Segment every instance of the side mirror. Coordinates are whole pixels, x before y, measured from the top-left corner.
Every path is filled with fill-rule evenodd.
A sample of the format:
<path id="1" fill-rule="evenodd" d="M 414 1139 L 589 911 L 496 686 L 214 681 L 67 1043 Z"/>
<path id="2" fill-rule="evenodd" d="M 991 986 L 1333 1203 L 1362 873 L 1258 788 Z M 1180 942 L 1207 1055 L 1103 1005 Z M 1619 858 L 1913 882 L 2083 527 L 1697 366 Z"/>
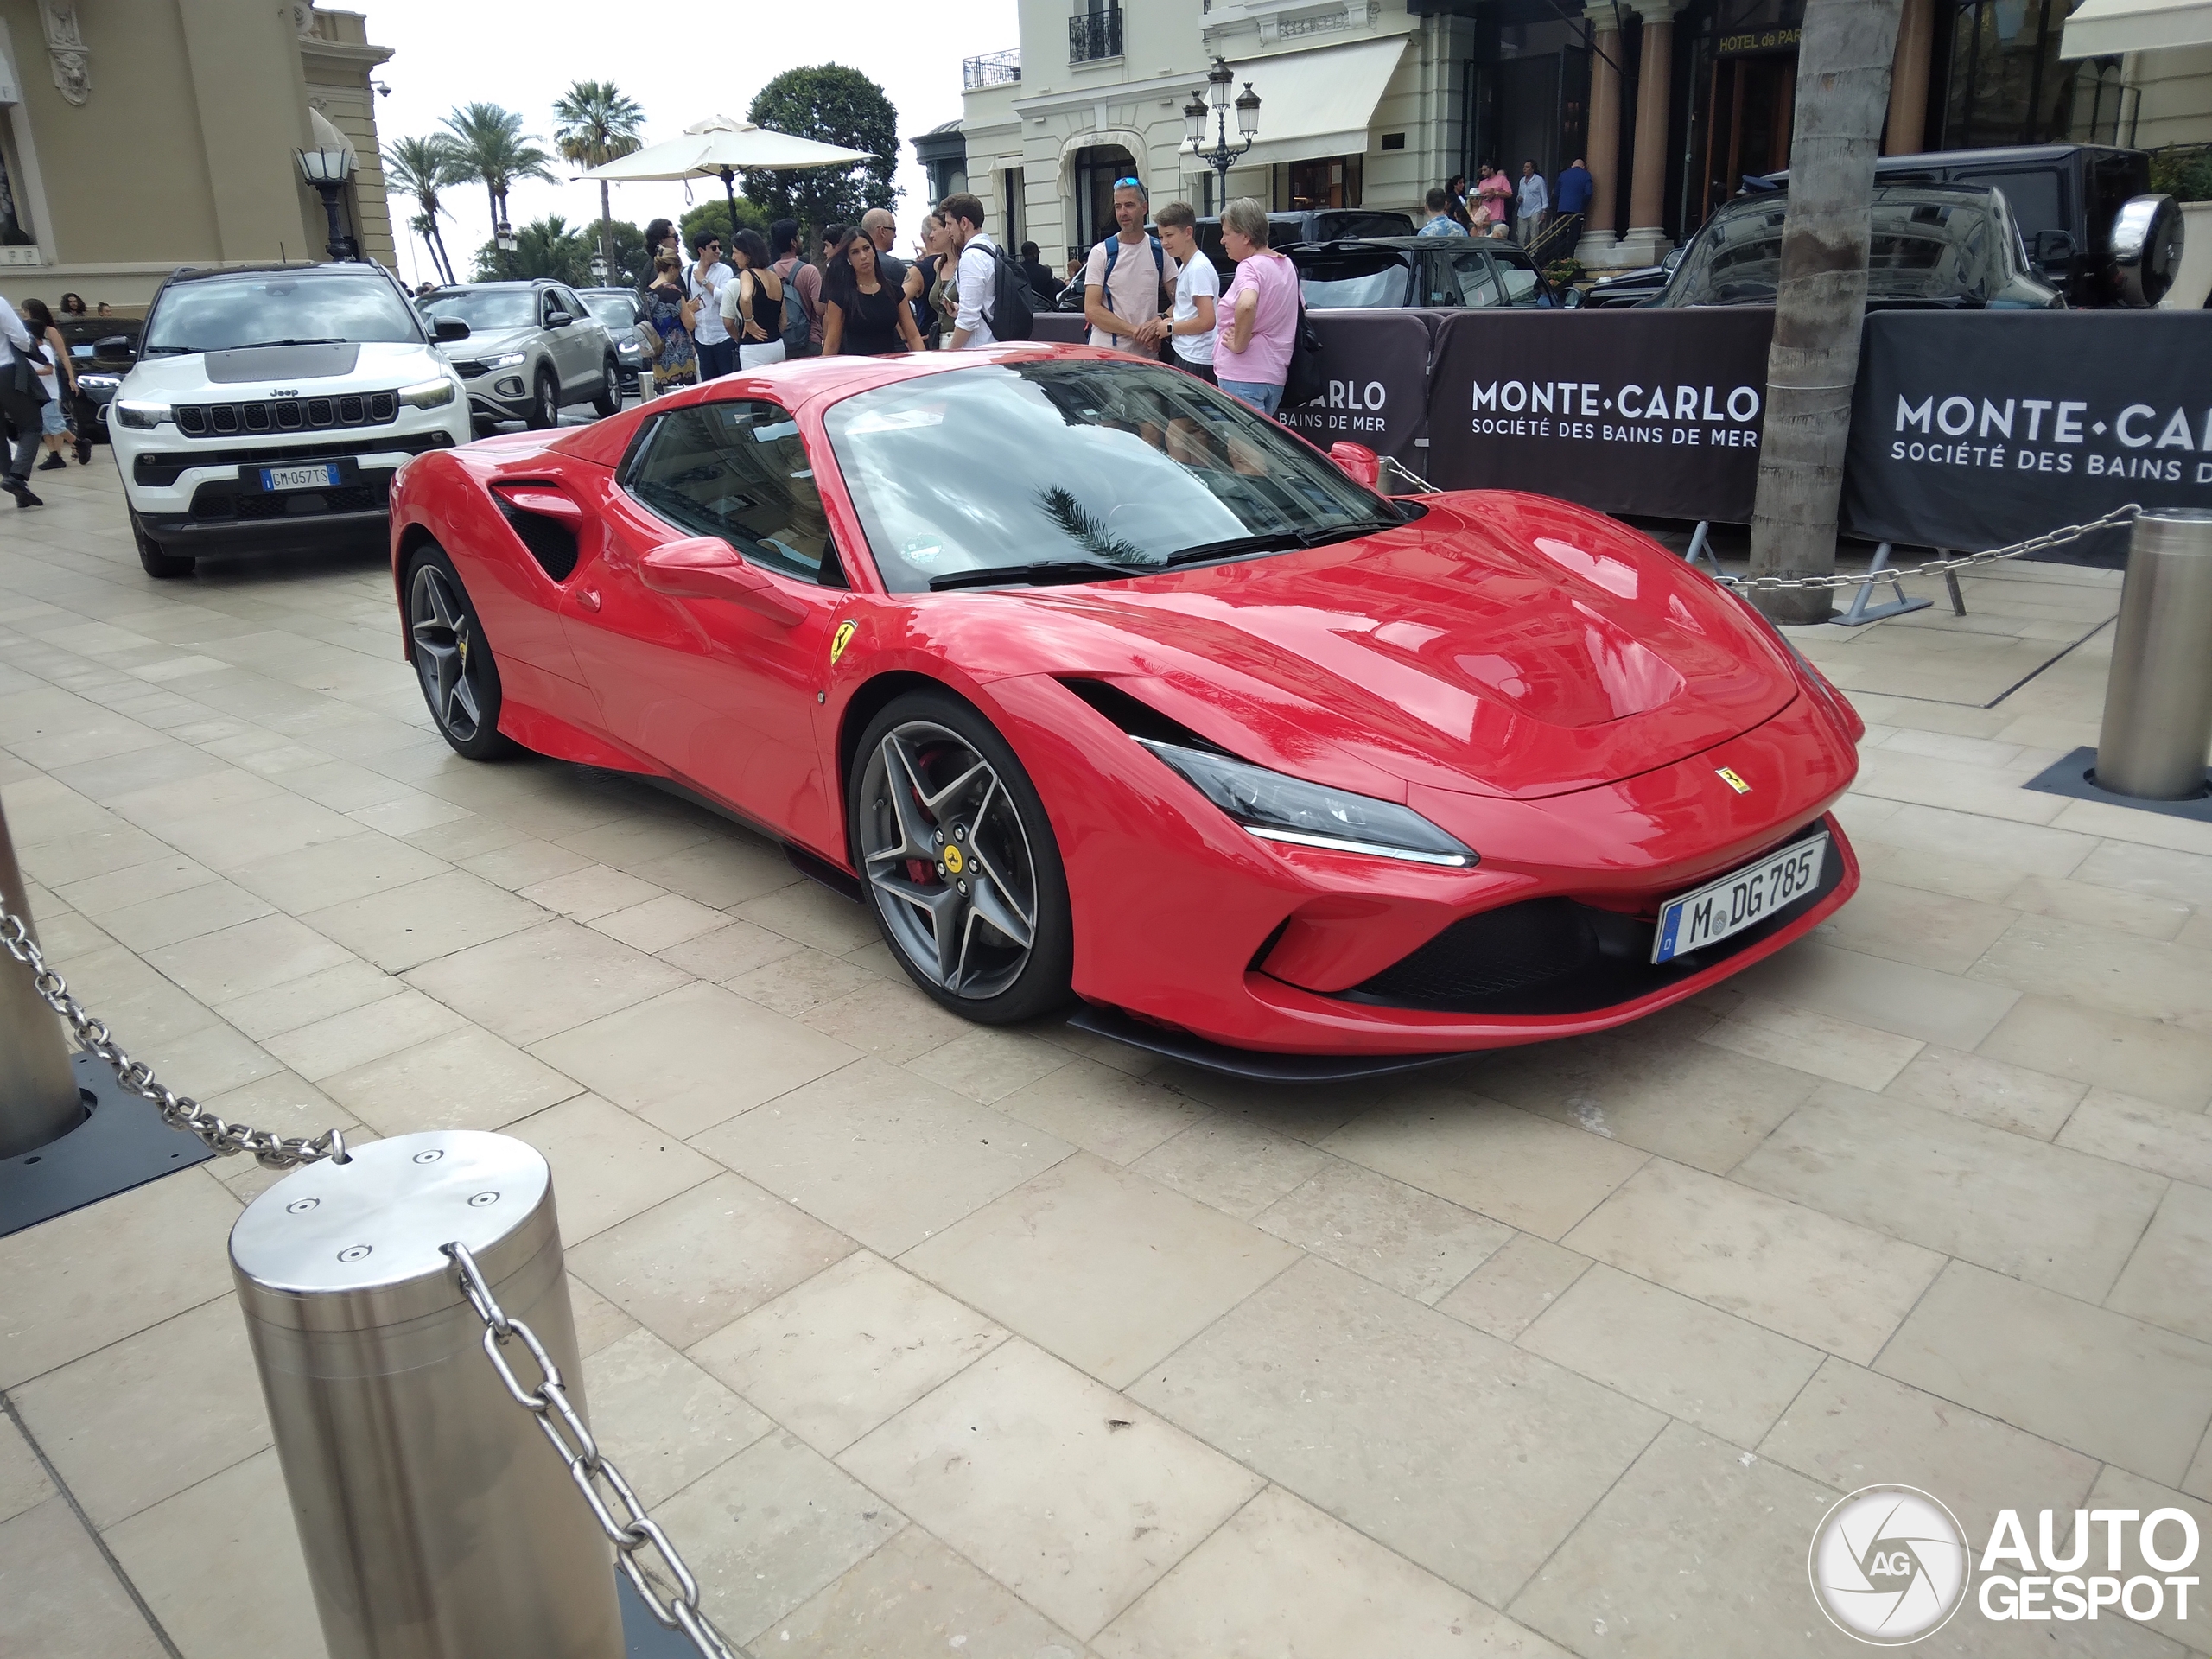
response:
<path id="1" fill-rule="evenodd" d="M 2178 206 L 2171 195 L 2145 194 L 2126 201 L 2115 217 L 2111 233 L 2111 251 L 2125 304 L 2133 307 L 2155 307 L 2171 288 L 2180 266 L 2183 250 L 2183 219 Z"/>
<path id="2" fill-rule="evenodd" d="M 1586 305 L 1586 297 L 1584 289 L 1572 284 L 1567 284 L 1560 289 L 1558 302 L 1561 308 L 1570 309 L 1582 308 Z"/>
<path id="3" fill-rule="evenodd" d="M 2037 232 L 2033 239 L 2031 255 L 2034 264 L 2041 270 L 2063 274 L 2077 253 L 2077 245 L 2071 232 L 2062 229 L 2045 229 Z"/>
<path id="4" fill-rule="evenodd" d="M 550 328 L 558 328 L 569 327 L 575 320 L 562 311 L 549 314 L 544 325 Z"/>
<path id="5" fill-rule="evenodd" d="M 651 591 L 671 597 L 728 601 L 786 626 L 803 620 L 804 611 L 783 597 L 770 577 L 746 562 L 720 537 L 701 537 L 665 543 L 647 553 L 641 562 L 641 582 Z"/>
<path id="6" fill-rule="evenodd" d="M 432 329 L 434 341 L 440 344 L 451 343 L 468 338 L 471 331 L 468 324 L 461 319 L 449 316 L 439 316 L 433 320 Z"/>
<path id="7" fill-rule="evenodd" d="M 136 342 L 130 335 L 118 334 L 103 338 L 94 342 L 92 349 L 95 358 L 113 360 L 135 361 L 137 354 Z"/>
<path id="8" fill-rule="evenodd" d="M 1381 461 L 1376 452 L 1365 446 L 1347 441 L 1340 441 L 1332 445 L 1328 453 L 1331 460 L 1346 476 L 1371 491 L 1381 492 Z"/>
<path id="9" fill-rule="evenodd" d="M 1680 264 L 1684 255 L 1684 248 L 1677 247 L 1669 251 L 1662 259 L 1661 268 L 1667 275 L 1671 276 Z"/>

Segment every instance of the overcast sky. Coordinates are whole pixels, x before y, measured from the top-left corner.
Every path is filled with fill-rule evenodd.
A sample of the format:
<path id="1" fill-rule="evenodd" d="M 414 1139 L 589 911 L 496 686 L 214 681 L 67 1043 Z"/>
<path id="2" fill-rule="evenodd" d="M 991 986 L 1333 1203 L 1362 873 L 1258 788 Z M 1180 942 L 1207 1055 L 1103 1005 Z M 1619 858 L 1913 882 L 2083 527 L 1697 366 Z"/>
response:
<path id="1" fill-rule="evenodd" d="M 762 84 L 790 67 L 833 61 L 859 69 L 883 86 L 899 113 L 901 248 L 920 217 L 925 180 L 907 140 L 961 114 L 961 59 L 1019 44 L 1015 0 L 974 0 L 952 7 L 857 0 L 665 8 L 568 0 L 536 0 L 529 7 L 424 0 L 339 0 L 365 15 L 370 40 L 395 52 L 375 78 L 391 90 L 376 101 L 382 140 L 429 133 L 456 104 L 485 99 L 516 110 L 551 152 L 552 101 L 576 79 L 612 79 L 645 107 L 647 143 L 677 136 L 685 126 L 717 112 L 741 118 Z M 568 167 L 556 159 L 563 184 L 521 183 L 509 195 L 510 219 L 518 226 L 554 212 L 579 226 L 598 216 L 598 186 L 566 181 Z M 625 184 L 613 188 L 613 216 L 641 225 L 720 194 L 717 180 L 693 183 L 688 202 L 683 184 Z M 462 184 L 446 195 L 445 243 L 464 279 L 474 249 L 491 235 L 483 187 Z M 392 199 L 401 272 L 412 281 L 429 270 L 420 240 L 401 228 L 416 210 L 406 198 Z"/>

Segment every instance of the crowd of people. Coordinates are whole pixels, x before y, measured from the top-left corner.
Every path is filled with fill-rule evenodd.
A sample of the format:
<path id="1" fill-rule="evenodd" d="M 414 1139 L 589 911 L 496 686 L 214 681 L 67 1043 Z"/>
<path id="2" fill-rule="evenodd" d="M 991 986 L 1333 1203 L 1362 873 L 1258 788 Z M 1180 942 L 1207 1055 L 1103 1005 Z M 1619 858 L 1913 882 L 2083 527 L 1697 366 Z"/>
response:
<path id="1" fill-rule="evenodd" d="M 1471 190 L 1465 175 L 1455 175 L 1447 185 L 1427 191 L 1424 202 L 1430 216 L 1418 235 L 1512 238 L 1524 246 L 1533 246 L 1548 233 L 1578 229 L 1596 188 L 1584 161 L 1579 157 L 1560 173 L 1554 184 L 1547 181 L 1533 159 L 1522 161 L 1519 180 L 1509 179 L 1503 166 L 1486 160 L 1480 164 Z"/>
<path id="2" fill-rule="evenodd" d="M 1064 286 L 1043 266 L 1035 243 L 1022 243 L 1018 261 L 987 232 L 982 202 L 964 191 L 947 196 L 926 218 L 909 257 L 895 255 L 896 219 L 885 208 L 870 209 L 856 226 L 830 225 L 823 234 L 817 261 L 803 257 L 796 220 L 777 220 L 767 232 L 701 231 L 686 251 L 672 222 L 656 219 L 645 232 L 654 272 L 640 294 L 656 393 L 797 357 L 970 349 L 993 344 L 1002 269 L 1017 276 L 1039 308 L 1051 304 Z M 1256 199 L 1233 200 L 1221 213 L 1223 250 L 1236 268 L 1226 288 L 1197 240 L 1197 211 L 1179 200 L 1153 210 L 1146 187 L 1134 176 L 1115 182 L 1115 232 L 1070 262 L 1069 280 L 1081 282 L 1091 345 L 1168 361 L 1270 415 L 1281 404 L 1300 310 L 1298 279 L 1289 259 L 1269 247 L 1268 213 Z"/>
<path id="3" fill-rule="evenodd" d="M 13 497 L 20 509 L 44 505 L 29 486 L 30 471 L 65 470 L 72 449 L 79 466 L 90 463 L 92 416 L 78 387 L 76 365 L 53 308 L 34 297 L 16 309 L 0 299 L 0 337 L 10 348 L 0 367 L 0 412 L 14 432 L 0 474 L 0 492 Z M 90 315 L 82 297 L 68 292 L 59 301 L 61 317 L 82 318 Z M 110 308 L 103 302 L 98 315 L 110 315 Z M 36 459 L 41 448 L 47 452 L 44 461 Z"/>

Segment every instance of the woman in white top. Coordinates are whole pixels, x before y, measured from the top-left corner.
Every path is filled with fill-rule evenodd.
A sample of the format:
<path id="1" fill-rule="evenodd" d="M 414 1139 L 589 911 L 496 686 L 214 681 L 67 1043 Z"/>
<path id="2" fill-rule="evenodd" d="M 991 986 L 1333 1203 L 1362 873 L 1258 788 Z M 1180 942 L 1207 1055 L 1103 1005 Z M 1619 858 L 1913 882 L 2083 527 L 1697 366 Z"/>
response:
<path id="1" fill-rule="evenodd" d="M 747 226 L 735 232 L 731 250 L 738 268 L 734 279 L 723 285 L 719 301 L 721 320 L 729 337 L 737 342 L 739 369 L 750 371 L 785 360 L 786 351 L 781 336 L 784 288 L 782 279 L 772 268 L 765 238 L 757 232 Z"/>
<path id="2" fill-rule="evenodd" d="M 35 354 L 30 360 L 47 397 L 40 410 L 43 442 L 49 454 L 35 470 L 65 470 L 70 439 L 67 428 L 65 395 L 73 398 L 77 390 L 74 367 L 67 346 L 45 302 L 35 298 L 25 301 L 20 309 L 35 346 L 42 350 L 43 360 Z M 91 445 L 87 440 L 78 439 L 79 464 L 88 463 Z"/>
<path id="3" fill-rule="evenodd" d="M 1196 213 L 1189 204 L 1177 200 L 1160 207 L 1154 219 L 1163 249 L 1178 265 L 1169 332 L 1178 366 L 1211 385 L 1216 381 L 1213 366 L 1217 304 L 1220 289 L 1219 276 L 1210 258 L 1199 249 L 1195 235 Z"/>

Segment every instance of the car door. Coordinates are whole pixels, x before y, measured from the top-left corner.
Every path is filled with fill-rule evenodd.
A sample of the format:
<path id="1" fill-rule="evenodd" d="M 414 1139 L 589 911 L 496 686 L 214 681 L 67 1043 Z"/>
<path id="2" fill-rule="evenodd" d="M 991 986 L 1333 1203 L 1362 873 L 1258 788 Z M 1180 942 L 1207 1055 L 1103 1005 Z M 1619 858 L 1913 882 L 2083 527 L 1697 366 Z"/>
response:
<path id="1" fill-rule="evenodd" d="M 606 532 L 593 567 L 577 573 L 566 619 L 575 650 L 611 734 L 622 743 L 773 830 L 820 848 L 842 844 L 833 790 L 823 775 L 812 710 L 828 665 L 836 613 L 849 596 L 804 444 L 791 413 L 768 400 L 726 400 L 674 409 L 648 424 L 620 474 L 608 475 L 600 513 Z M 679 597 L 655 588 L 647 557 L 664 545 L 702 537 L 717 538 L 758 589 L 744 598 Z"/>
<path id="2" fill-rule="evenodd" d="M 583 359 L 589 348 L 581 302 L 573 302 L 560 288 L 550 286 L 541 291 L 543 319 L 548 329 L 550 351 L 565 397 L 582 390 L 586 381 L 595 377 L 598 365 L 594 358 L 587 367 Z"/>

